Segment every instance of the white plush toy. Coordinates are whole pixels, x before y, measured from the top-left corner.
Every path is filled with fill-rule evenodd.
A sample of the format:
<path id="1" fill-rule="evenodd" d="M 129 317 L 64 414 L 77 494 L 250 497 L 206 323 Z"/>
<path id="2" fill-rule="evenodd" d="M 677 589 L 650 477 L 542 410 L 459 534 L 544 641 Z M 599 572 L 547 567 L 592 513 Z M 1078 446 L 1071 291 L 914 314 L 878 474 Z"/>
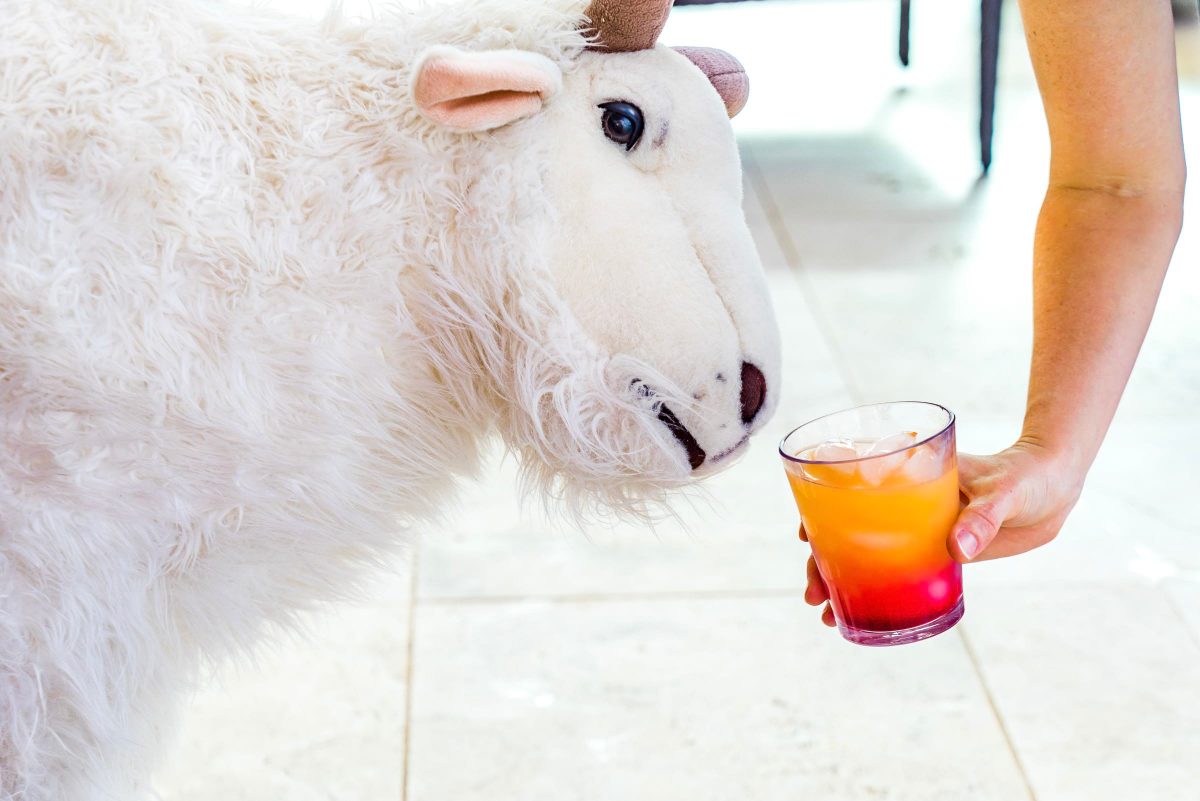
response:
<path id="1" fill-rule="evenodd" d="M 402 543 L 404 523 L 431 518 L 492 433 L 518 454 L 538 491 L 627 511 L 727 464 L 772 411 L 778 397 L 779 344 L 763 276 L 742 212 L 738 157 L 728 118 L 745 101 L 745 74 L 722 52 L 655 47 L 670 1 L 599 0 L 586 10 L 568 1 L 480 0 L 394 12 L 370 24 L 300 22 L 193 0 L 2 0 L 0 36 L 0 800 L 69 801 L 137 798 L 177 696 L 205 662 L 249 646 L 266 629 L 351 586 L 362 569 Z"/>

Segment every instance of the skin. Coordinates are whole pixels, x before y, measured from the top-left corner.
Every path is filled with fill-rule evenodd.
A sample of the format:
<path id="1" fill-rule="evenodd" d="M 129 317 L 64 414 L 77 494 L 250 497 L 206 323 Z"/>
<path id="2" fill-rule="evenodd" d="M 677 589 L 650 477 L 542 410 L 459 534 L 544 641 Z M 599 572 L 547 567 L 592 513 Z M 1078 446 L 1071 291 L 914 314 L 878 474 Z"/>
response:
<path id="1" fill-rule="evenodd" d="M 1185 169 L 1180 119 L 1172 13 L 1168 0 L 1020 0 L 1027 40 L 1047 118 L 1051 142 L 1050 176 L 1034 240 L 1034 340 L 1026 413 L 1020 439 L 1004 452 L 986 456 L 959 455 L 963 508 L 947 543 L 953 557 L 964 563 L 1020 554 L 1054 540 L 1078 498 L 1085 479 L 1113 417 L 1149 325 L 1182 222 Z M 826 588 L 810 556 L 805 600 L 812 605 L 825 604 L 822 621 L 834 626 Z"/>

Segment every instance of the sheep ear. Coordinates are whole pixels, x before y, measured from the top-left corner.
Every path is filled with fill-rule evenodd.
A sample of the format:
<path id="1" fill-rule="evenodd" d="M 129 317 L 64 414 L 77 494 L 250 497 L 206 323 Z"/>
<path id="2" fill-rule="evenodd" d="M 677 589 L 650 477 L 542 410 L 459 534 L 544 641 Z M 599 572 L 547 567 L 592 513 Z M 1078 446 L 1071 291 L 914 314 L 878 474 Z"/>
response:
<path id="1" fill-rule="evenodd" d="M 440 46 L 427 49 L 418 59 L 413 70 L 412 95 L 418 110 L 431 121 L 456 131 L 468 132 L 490 130 L 536 113 L 545 100 L 561 88 L 562 79 L 561 70 L 546 57 L 531 52 L 515 50 L 500 50 L 469 52 L 446 46 Z"/>

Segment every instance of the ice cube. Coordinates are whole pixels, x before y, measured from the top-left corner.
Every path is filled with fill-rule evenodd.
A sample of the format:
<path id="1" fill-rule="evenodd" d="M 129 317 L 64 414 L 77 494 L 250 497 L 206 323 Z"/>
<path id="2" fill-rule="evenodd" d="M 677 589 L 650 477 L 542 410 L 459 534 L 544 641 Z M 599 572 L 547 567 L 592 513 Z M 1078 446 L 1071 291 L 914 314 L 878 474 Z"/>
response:
<path id="1" fill-rule="evenodd" d="M 856 465 L 854 461 L 859 455 L 853 444 L 846 440 L 830 440 L 821 443 L 808 451 L 803 458 L 811 461 L 826 462 L 833 462 L 826 467 L 848 475 L 854 472 Z"/>
<path id="2" fill-rule="evenodd" d="M 903 467 L 907 457 L 907 452 L 902 451 L 897 453 L 869 458 L 859 463 L 859 469 L 864 481 L 873 486 L 878 486 L 889 476 Z"/>
<path id="3" fill-rule="evenodd" d="M 917 433 L 911 432 L 902 432 L 884 437 L 874 442 L 867 451 L 866 455 L 871 456 L 878 454 L 882 454 L 907 448 L 916 443 L 917 439 Z"/>
<path id="4" fill-rule="evenodd" d="M 865 453 L 866 458 L 859 465 L 860 472 L 865 481 L 874 486 L 878 486 L 889 476 L 904 466 L 909 456 L 909 451 L 905 449 L 914 444 L 917 438 L 916 432 L 901 432 L 876 440 Z"/>
<path id="5" fill-rule="evenodd" d="M 812 461 L 819 461 L 832 462 L 858 459 L 858 454 L 853 443 L 846 440 L 830 440 L 821 443 L 810 450 L 807 458 Z"/>
<path id="6" fill-rule="evenodd" d="M 936 479 L 942 474 L 944 466 L 943 460 L 940 454 L 932 445 L 926 444 L 912 450 L 903 467 L 904 477 L 914 483 L 922 483 Z"/>

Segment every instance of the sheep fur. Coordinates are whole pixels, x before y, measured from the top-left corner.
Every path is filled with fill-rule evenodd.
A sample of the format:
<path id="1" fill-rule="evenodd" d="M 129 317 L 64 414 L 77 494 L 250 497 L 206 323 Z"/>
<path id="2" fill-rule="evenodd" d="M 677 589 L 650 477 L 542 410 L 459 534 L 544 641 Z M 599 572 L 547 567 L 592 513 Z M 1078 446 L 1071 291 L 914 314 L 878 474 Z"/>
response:
<path id="1" fill-rule="evenodd" d="M 478 135 L 450 131 L 422 114 L 410 98 L 411 67 L 428 46 L 527 51 L 549 60 L 570 81 L 592 82 L 579 3 L 495 0 L 391 10 L 380 20 L 306 22 L 208 3 L 159 0 L 0 1 L 0 516 L 0 800 L 89 801 L 138 798 L 158 743 L 168 741 L 174 700 L 205 663 L 243 650 L 317 602 L 346 595 L 366 568 L 402 546 L 413 523 L 435 520 L 461 478 L 474 476 L 481 446 L 495 433 L 521 458 L 529 487 L 581 511 L 604 508 L 636 513 L 696 476 L 656 411 L 664 403 L 723 448 L 752 430 L 727 431 L 737 386 L 701 391 L 693 377 L 716 371 L 652 352 L 656 338 L 617 343 L 636 322 L 588 321 L 589 299 L 568 287 L 603 268 L 604 259 L 557 271 L 585 215 L 613 210 L 566 209 L 565 157 L 546 133 L 548 112 Z M 746 280 L 705 297 L 702 313 L 724 315 L 704 340 L 730 364 L 752 357 L 777 385 L 778 357 L 769 305 L 741 214 L 732 137 L 724 123 L 714 136 L 721 195 Z M 693 105 L 710 117 L 721 101 L 695 70 Z M 627 57 L 687 62 L 661 48 Z M 662 295 L 636 298 L 636 307 L 671 305 Z"/>

